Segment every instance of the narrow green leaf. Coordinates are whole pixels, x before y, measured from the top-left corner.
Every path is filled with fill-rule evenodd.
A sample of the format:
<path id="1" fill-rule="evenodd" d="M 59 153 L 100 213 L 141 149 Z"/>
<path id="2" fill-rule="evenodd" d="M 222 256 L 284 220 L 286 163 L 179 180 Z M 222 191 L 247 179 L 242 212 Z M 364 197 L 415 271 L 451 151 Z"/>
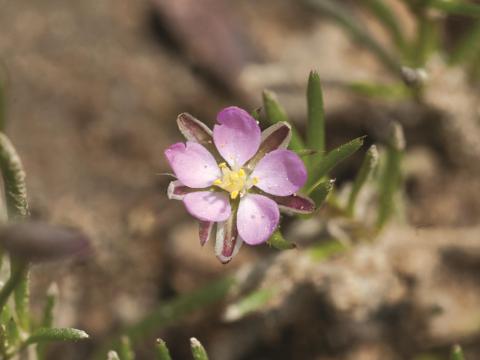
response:
<path id="1" fill-rule="evenodd" d="M 382 0 L 363 0 L 363 1 L 370 11 L 380 23 L 384 26 L 388 33 L 392 41 L 398 49 L 400 53 L 404 53 L 406 45 L 404 37 L 400 26 L 397 20 L 398 16 L 392 12 L 389 6 Z"/>
<path id="2" fill-rule="evenodd" d="M 208 360 L 208 356 L 206 351 L 200 342 L 195 338 L 191 338 L 190 340 L 191 344 L 191 349 L 194 360 Z"/>
<path id="3" fill-rule="evenodd" d="M 332 169 L 340 163 L 355 153 L 362 146 L 364 142 L 365 136 L 362 136 L 342 145 L 331 151 L 317 164 L 316 163 L 312 169 L 312 179 L 321 179 L 329 174 Z"/>
<path id="4" fill-rule="evenodd" d="M 312 149 L 299 149 L 301 150 L 296 150 L 294 151 L 298 156 L 303 157 L 309 156 L 313 155 L 317 153 L 317 151 Z"/>
<path id="5" fill-rule="evenodd" d="M 20 338 L 20 331 L 14 318 L 12 317 L 11 317 L 8 322 L 6 326 L 6 330 L 9 346 L 14 346 L 19 342 Z"/>
<path id="6" fill-rule="evenodd" d="M 2 324 L 0 326 L 0 358 L 7 358 L 7 354 L 8 342 L 6 326 Z"/>
<path id="7" fill-rule="evenodd" d="M 458 41 L 458 45 L 454 48 L 451 54 L 449 61 L 451 65 L 454 65 L 467 62 L 473 60 L 480 49 L 480 21 L 477 21 L 467 33 Z"/>
<path id="8" fill-rule="evenodd" d="M 309 76 L 308 82 L 307 93 L 308 124 L 307 131 L 307 145 L 310 149 L 317 150 L 316 154 L 312 156 L 312 162 L 317 163 L 322 159 L 325 149 L 325 126 L 324 105 L 321 85 L 320 78 L 317 72 L 312 71 Z"/>
<path id="9" fill-rule="evenodd" d="M 160 339 L 157 339 L 155 349 L 156 359 L 159 360 L 172 360 L 169 350 L 164 340 Z"/>
<path id="10" fill-rule="evenodd" d="M 49 328 L 53 326 L 54 311 L 57 301 L 59 294 L 58 287 L 56 283 L 52 283 L 49 287 L 47 291 L 46 301 L 43 312 L 43 317 L 41 323 L 41 327 Z"/>
<path id="11" fill-rule="evenodd" d="M 6 304 L 10 296 L 24 279 L 28 270 L 28 265 L 26 264 L 21 265 L 18 263 L 14 266 L 12 262 L 10 275 L 7 281 L 3 286 L 0 291 L 0 311 L 3 311 Z"/>
<path id="12" fill-rule="evenodd" d="M 331 240 L 315 246 L 310 249 L 309 252 L 312 258 L 316 261 L 322 261 L 326 260 L 335 255 L 344 252 L 347 248 L 343 244 L 336 240 Z"/>
<path id="13" fill-rule="evenodd" d="M 82 330 L 71 328 L 39 328 L 25 341 L 25 345 L 44 342 L 65 341 L 76 341 L 83 340 L 89 338 L 88 334 Z"/>
<path id="14" fill-rule="evenodd" d="M 118 354 L 121 360 L 134 360 L 135 356 L 135 355 L 132 348 L 131 342 L 128 336 L 122 336 L 120 340 L 120 345 L 118 350 Z"/>
<path id="15" fill-rule="evenodd" d="M 197 290 L 180 296 L 168 302 L 163 303 L 148 314 L 140 321 L 132 325 L 120 330 L 120 334 L 127 334 L 133 343 L 152 334 L 152 332 L 157 331 L 167 326 L 178 322 L 194 312 L 204 308 L 217 302 L 224 298 L 227 294 L 231 287 L 235 282 L 234 277 L 226 276 L 203 286 Z M 92 358 L 95 359 L 104 359 L 105 355 L 109 349 L 118 347 L 118 341 L 114 341 L 109 343 L 107 342 L 105 347 L 99 348 Z"/>
<path id="16" fill-rule="evenodd" d="M 351 216 L 355 215 L 354 214 L 356 200 L 360 191 L 369 178 L 375 169 L 377 165 L 378 161 L 378 151 L 375 145 L 372 145 L 366 154 L 363 161 L 360 169 L 355 179 L 349 196 L 347 208 L 347 213 Z"/>
<path id="17" fill-rule="evenodd" d="M 355 93 L 360 95 L 374 98 L 378 98 L 388 100 L 399 100 L 409 98 L 412 96 L 411 90 L 402 83 L 387 84 L 383 84 L 364 82 L 352 82 L 346 85 L 347 89 Z"/>
<path id="18" fill-rule="evenodd" d="M 448 0 L 430 0 L 429 5 L 430 7 L 438 9 L 450 14 L 461 15 L 471 17 L 480 18 L 480 5 L 469 2 L 464 1 Z"/>
<path id="19" fill-rule="evenodd" d="M 121 360 L 117 352 L 112 350 L 108 352 L 107 356 L 107 360 Z"/>
<path id="20" fill-rule="evenodd" d="M 2 174 L 4 186 L 4 192 L 6 200 L 8 216 L 9 220 L 12 221 L 16 219 L 21 220 L 27 217 L 29 213 L 27 200 L 25 178 L 25 174 L 22 163 L 15 148 L 6 135 L 0 132 L 0 170 Z"/>
<path id="21" fill-rule="evenodd" d="M 51 328 L 53 325 L 54 315 L 54 311 L 57 301 L 59 292 L 56 283 L 52 283 L 47 290 L 47 294 L 42 316 L 41 325 L 42 328 Z M 37 356 L 38 360 L 42 360 L 45 359 L 45 355 L 47 347 L 47 343 L 41 343 L 37 345 Z"/>
<path id="22" fill-rule="evenodd" d="M 18 271 L 22 271 L 21 276 L 22 276 L 14 290 L 15 313 L 17 314 L 18 324 L 24 331 L 29 331 L 30 324 L 29 301 L 29 287 L 30 277 L 28 267 L 25 271 L 21 270 L 26 266 L 22 263 L 18 263 L 12 259 L 11 262 L 12 272 Z"/>
<path id="23" fill-rule="evenodd" d="M 369 50 L 382 62 L 384 66 L 396 75 L 400 75 L 400 63 L 367 31 L 367 27 L 358 20 L 353 17 L 347 7 L 338 1 L 332 0 L 304 0 L 307 4 L 311 5 L 313 9 L 318 10 L 332 18 L 348 32 L 354 40 L 365 46 Z"/>
<path id="24" fill-rule="evenodd" d="M 310 188 L 307 192 L 309 196 L 315 203 L 317 210 L 321 206 L 328 196 L 333 190 L 335 181 L 330 179 L 322 178 Z"/>
<path id="25" fill-rule="evenodd" d="M 414 66 L 417 67 L 425 67 L 429 58 L 432 53 L 434 53 L 438 45 L 438 38 L 436 22 L 435 20 L 430 18 L 427 14 L 428 13 L 425 9 L 421 9 L 416 12 L 417 22 L 417 36 L 416 43 L 413 49 L 414 50 L 413 54 Z"/>
<path id="26" fill-rule="evenodd" d="M 249 314 L 253 313 L 259 310 L 267 304 L 272 298 L 275 294 L 275 291 L 272 289 L 261 289 L 259 290 L 255 290 L 250 293 L 242 298 L 238 301 L 233 304 L 229 305 L 226 310 L 224 317 L 226 321 L 235 321 L 240 319 L 244 317 Z"/>
<path id="27" fill-rule="evenodd" d="M 459 345 L 455 345 L 454 347 L 453 345 L 451 352 L 451 357 L 450 355 L 451 360 L 465 360 L 465 358 L 462 349 Z"/>
<path id="28" fill-rule="evenodd" d="M 264 106 L 266 113 L 267 118 L 270 124 L 274 124 L 280 122 L 286 122 L 291 125 L 292 130 L 292 134 L 291 141 L 289 147 L 293 150 L 297 150 L 304 149 L 305 147 L 301 138 L 293 124 L 289 122 L 288 117 L 284 109 L 280 104 L 276 98 L 275 94 L 272 92 L 264 89 L 263 94 L 263 100 Z"/>
<path id="29" fill-rule="evenodd" d="M 271 235 L 272 236 L 268 239 L 267 244 L 279 250 L 287 250 L 296 248 L 296 244 L 289 241 L 284 238 L 280 230 L 278 229 Z"/>
<path id="30" fill-rule="evenodd" d="M 400 124 L 394 123 L 390 141 L 387 147 L 385 162 L 380 180 L 379 199 L 379 210 L 377 220 L 377 228 L 381 229 L 390 218 L 393 212 L 394 208 L 395 197 L 400 188 L 401 182 L 401 162 L 403 155 L 403 151 L 405 147 L 405 141 L 403 131 Z"/>

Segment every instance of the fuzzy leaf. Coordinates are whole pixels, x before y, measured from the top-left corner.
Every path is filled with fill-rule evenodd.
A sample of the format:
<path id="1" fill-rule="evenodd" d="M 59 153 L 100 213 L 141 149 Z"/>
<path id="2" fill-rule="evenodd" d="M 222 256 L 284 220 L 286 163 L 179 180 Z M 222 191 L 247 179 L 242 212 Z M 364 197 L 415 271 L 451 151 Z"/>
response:
<path id="1" fill-rule="evenodd" d="M 44 342 L 63 341 L 76 341 L 83 340 L 89 338 L 89 335 L 85 331 L 72 328 L 39 328 L 26 340 L 25 344 L 31 344 Z"/>
<path id="2" fill-rule="evenodd" d="M 157 339 L 155 347 L 156 360 L 172 360 L 171 357 L 169 350 L 164 340 L 160 339 Z"/>
<path id="3" fill-rule="evenodd" d="M 331 151 L 317 164 L 313 167 L 312 171 L 314 179 L 321 179 L 328 175 L 331 170 L 337 165 L 355 153 L 363 144 L 365 137 L 366 136 L 362 136 L 342 145 Z"/>
<path id="4" fill-rule="evenodd" d="M 121 360 L 134 360 L 134 354 L 130 340 L 127 336 L 122 336 L 120 340 L 120 345 L 118 350 L 118 354 Z"/>
<path id="5" fill-rule="evenodd" d="M 191 344 L 191 349 L 194 360 L 208 360 L 208 356 L 206 351 L 200 342 L 195 338 L 191 338 L 190 340 Z"/>
<path id="6" fill-rule="evenodd" d="M 321 206 L 328 196 L 333 190 L 335 181 L 330 179 L 321 179 L 312 186 L 308 192 L 309 196 L 315 203 L 317 210 Z"/>

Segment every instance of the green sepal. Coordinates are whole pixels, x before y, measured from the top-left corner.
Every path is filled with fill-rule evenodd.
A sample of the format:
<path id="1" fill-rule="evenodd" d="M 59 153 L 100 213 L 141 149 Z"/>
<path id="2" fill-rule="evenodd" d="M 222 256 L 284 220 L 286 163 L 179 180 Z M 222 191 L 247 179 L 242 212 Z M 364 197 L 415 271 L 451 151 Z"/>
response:
<path id="1" fill-rule="evenodd" d="M 284 238 L 280 230 L 278 228 L 270 237 L 267 241 L 267 244 L 279 250 L 286 250 L 293 249 L 297 247 L 296 244 L 289 241 Z"/>

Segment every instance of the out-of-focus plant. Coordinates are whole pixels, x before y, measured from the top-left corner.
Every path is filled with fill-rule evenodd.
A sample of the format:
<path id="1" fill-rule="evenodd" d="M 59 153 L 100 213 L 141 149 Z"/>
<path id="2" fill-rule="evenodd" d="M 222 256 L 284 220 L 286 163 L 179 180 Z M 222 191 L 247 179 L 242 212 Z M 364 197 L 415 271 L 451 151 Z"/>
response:
<path id="1" fill-rule="evenodd" d="M 40 223 L 28 222 L 29 213 L 25 182 L 25 173 L 20 159 L 13 145 L 4 133 L 0 131 L 0 170 L 2 177 L 4 189 L 4 203 L 6 210 L 7 218 L 0 227 L 0 267 L 8 264 L 2 260 L 7 257 L 10 269 L 9 276 L 0 288 L 0 358 L 6 360 L 21 354 L 27 358 L 33 353 L 26 349 L 36 346 L 36 355 L 39 360 L 44 359 L 46 344 L 55 341 L 75 341 L 88 338 L 87 334 L 81 330 L 70 328 L 55 328 L 53 310 L 57 299 L 56 290 L 48 291 L 43 317 L 39 321 L 31 316 L 29 305 L 29 269 L 33 263 L 59 259 L 66 257 L 86 254 L 89 250 L 89 240 L 77 230 Z M 0 93 L 0 119 L 3 126 L 4 116 L 4 102 Z"/>
<path id="2" fill-rule="evenodd" d="M 305 138 L 302 137 L 273 93 L 269 91 L 263 92 L 263 106 L 261 111 L 254 111 L 251 115 L 265 127 L 272 126 L 277 130 L 288 129 L 292 137 L 288 148 L 304 160 L 308 175 L 306 182 L 299 192 L 309 197 L 315 202 L 316 212 L 298 213 L 299 217 L 321 217 L 325 223 L 338 219 L 355 224 L 363 229 L 356 234 L 371 241 L 396 212 L 396 200 L 401 194 L 401 161 L 404 144 L 400 125 L 392 124 L 391 136 L 383 147 L 373 145 L 368 150 L 347 197 L 343 199 L 337 195 L 331 175 L 332 170 L 360 149 L 366 137 L 360 137 L 327 151 L 326 142 L 324 106 L 320 78 L 316 72 L 312 72 L 309 77 L 307 91 L 308 121 Z M 153 335 L 157 331 L 180 321 L 194 312 L 218 302 L 224 298 L 236 283 L 236 278 L 228 276 L 208 284 L 192 293 L 181 295 L 177 298 L 160 305 L 137 323 L 123 329 L 97 352 L 93 359 L 104 359 L 109 349 L 114 349 L 119 355 L 122 344 L 121 337 L 126 335 L 134 345 L 143 338 Z M 235 303 L 229 305 L 225 313 L 225 320 L 234 320 L 256 311 L 264 306 L 276 293 L 275 289 L 253 290 Z M 329 240 L 314 244 L 307 253 L 315 260 L 323 261 L 348 249 L 348 245 L 333 236 Z M 368 210 L 376 212 L 378 221 L 367 224 L 364 220 L 365 212 L 359 210 L 359 199 L 366 185 L 378 188 L 376 207 Z M 211 141 L 211 137 L 205 132 L 206 126 L 198 121 L 185 120 L 186 114 L 179 116 L 179 126 L 184 134 L 193 128 L 199 142 Z M 288 250 L 297 248 L 294 239 L 286 239 L 282 233 L 283 228 L 277 228 L 266 243 L 279 250 Z M 170 193 L 175 194 L 175 188 L 170 187 Z M 185 122 L 189 124 L 187 128 Z"/>
<path id="3" fill-rule="evenodd" d="M 439 54 L 452 66 L 463 65 L 467 71 L 472 81 L 476 82 L 480 81 L 480 5 L 470 1 L 452 0 L 397 0 L 407 8 L 414 21 L 415 29 L 413 36 L 409 36 L 405 30 L 406 26 L 392 7 L 384 0 L 363 0 L 352 2 L 351 6 L 339 1 L 331 0 L 303 0 L 309 7 L 331 18 L 340 26 L 356 41 L 361 44 L 373 54 L 384 67 L 400 81 L 390 84 L 378 84 L 362 82 L 347 84 L 348 88 L 356 92 L 371 96 L 399 98 L 414 96 L 418 98 L 425 80 L 425 70 L 432 55 Z M 446 26 L 446 19 L 448 15 L 460 15 L 471 19 L 472 24 L 459 40 L 453 50 L 448 49 L 444 46 L 440 35 L 442 28 Z M 385 31 L 391 41 L 387 44 L 383 44 L 368 28 L 362 19 L 351 8 L 356 7 L 368 12 Z M 414 82 L 411 75 L 415 75 Z"/>
<path id="4" fill-rule="evenodd" d="M 127 337 L 123 337 L 121 349 L 117 351 L 113 350 L 110 350 L 107 355 L 107 360 L 135 360 L 135 354 L 131 345 L 130 341 Z M 190 343 L 191 351 L 193 360 L 209 360 L 208 355 L 205 349 L 198 339 L 194 338 L 190 338 Z M 172 360 L 169 350 L 164 340 L 158 338 L 155 347 L 155 355 L 154 360 Z"/>

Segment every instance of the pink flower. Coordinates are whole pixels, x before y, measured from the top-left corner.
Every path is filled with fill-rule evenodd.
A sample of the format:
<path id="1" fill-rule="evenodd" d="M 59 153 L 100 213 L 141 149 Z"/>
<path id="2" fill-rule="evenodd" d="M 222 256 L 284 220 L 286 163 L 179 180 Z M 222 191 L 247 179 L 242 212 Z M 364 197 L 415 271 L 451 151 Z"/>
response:
<path id="1" fill-rule="evenodd" d="M 299 213 L 308 213 L 314 211 L 314 204 L 311 199 L 295 194 L 306 182 L 307 174 L 303 161 L 293 152 L 286 149 L 291 137 L 291 127 L 286 123 L 278 123 L 261 132 L 259 125 L 247 112 L 237 107 L 229 107 L 222 110 L 217 116 L 217 122 L 212 131 L 200 121 L 187 114 L 180 114 L 177 121 L 180 130 L 187 139 L 187 143 L 175 143 L 165 150 L 165 155 L 177 179 L 171 182 L 168 189 L 169 198 L 183 201 L 188 212 L 200 221 L 200 241 L 203 246 L 216 229 L 215 253 L 222 263 L 227 263 L 237 253 L 243 242 L 253 246 L 266 242 L 279 224 L 280 210 Z"/>

